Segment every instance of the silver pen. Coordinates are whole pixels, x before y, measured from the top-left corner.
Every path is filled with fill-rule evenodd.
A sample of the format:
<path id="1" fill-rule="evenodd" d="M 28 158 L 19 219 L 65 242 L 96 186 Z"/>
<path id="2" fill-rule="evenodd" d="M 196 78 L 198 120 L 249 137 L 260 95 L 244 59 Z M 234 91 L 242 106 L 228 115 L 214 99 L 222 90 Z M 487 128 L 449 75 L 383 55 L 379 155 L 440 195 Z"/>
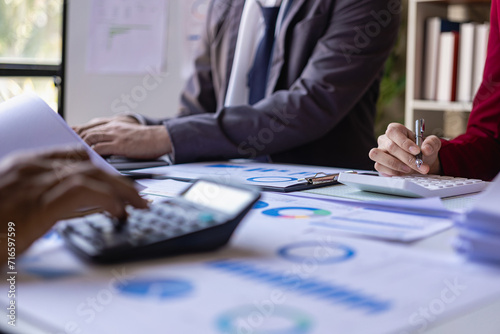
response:
<path id="1" fill-rule="evenodd" d="M 425 123 L 424 119 L 417 119 L 415 125 L 415 137 L 416 135 L 415 142 L 416 144 L 420 149 L 423 141 L 423 136 L 425 129 Z M 423 163 L 422 157 L 422 153 L 421 151 L 414 157 L 416 158 L 416 162 L 417 168 L 420 168 Z"/>

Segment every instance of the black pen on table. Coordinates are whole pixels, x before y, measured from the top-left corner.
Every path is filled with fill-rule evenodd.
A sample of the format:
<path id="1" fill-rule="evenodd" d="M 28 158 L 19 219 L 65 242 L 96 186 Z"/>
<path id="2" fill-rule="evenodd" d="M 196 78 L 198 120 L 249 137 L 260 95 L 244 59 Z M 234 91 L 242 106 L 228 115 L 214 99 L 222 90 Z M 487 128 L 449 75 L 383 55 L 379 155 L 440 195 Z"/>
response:
<path id="1" fill-rule="evenodd" d="M 425 123 L 424 119 L 417 119 L 415 125 L 415 142 L 417 146 L 421 149 L 421 146 L 423 141 L 423 136 L 425 129 Z M 420 168 L 423 163 L 421 150 L 420 151 L 416 156 L 415 155 L 417 168 Z"/>

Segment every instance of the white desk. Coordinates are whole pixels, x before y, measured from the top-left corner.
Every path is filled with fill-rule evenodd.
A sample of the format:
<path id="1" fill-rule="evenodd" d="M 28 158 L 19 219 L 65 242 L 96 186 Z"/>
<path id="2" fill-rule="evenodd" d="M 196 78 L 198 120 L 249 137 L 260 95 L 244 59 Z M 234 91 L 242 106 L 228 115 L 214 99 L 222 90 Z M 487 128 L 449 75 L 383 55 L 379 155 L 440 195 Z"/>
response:
<path id="1" fill-rule="evenodd" d="M 453 319 L 448 319 L 444 322 L 440 321 L 439 318 L 429 324 L 430 328 L 424 333 L 435 334 L 449 333 L 458 334 L 474 333 L 495 334 L 500 333 L 500 317 L 497 316 L 500 314 L 500 300 L 486 305 L 477 305 L 474 311 L 464 315 L 458 316 Z M 420 249 L 434 252 L 439 255 L 455 255 L 450 245 L 452 239 L 456 232 L 452 229 L 426 239 L 406 245 L 411 249 Z M 53 333 L 52 329 L 46 329 L 43 324 L 36 324 L 24 318 L 21 312 L 18 318 L 18 326 L 12 331 L 10 327 L 6 327 L 4 323 L 0 322 L 0 329 L 14 333 Z M 335 186 L 339 192 L 344 186 Z M 325 193 L 325 190 L 319 192 Z M 19 302 L 22 303 L 22 298 Z"/>

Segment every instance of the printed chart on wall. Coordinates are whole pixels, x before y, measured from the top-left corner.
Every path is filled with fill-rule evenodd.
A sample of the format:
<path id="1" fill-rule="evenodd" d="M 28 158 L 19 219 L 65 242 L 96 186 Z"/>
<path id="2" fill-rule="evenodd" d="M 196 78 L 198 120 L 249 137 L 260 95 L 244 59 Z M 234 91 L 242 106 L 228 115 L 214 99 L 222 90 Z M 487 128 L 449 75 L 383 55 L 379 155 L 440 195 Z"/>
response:
<path id="1" fill-rule="evenodd" d="M 167 0 L 93 0 L 89 25 L 87 69 L 89 73 L 110 74 L 142 74 L 151 71 L 157 72 L 164 71 L 166 42 L 167 20 Z"/>
<path id="2" fill-rule="evenodd" d="M 200 41 L 202 32 L 205 28 L 206 18 L 209 2 L 209 0 L 183 0 L 183 18 L 184 16 L 183 24 L 185 39 L 184 46 L 186 57 L 183 73 L 183 77 L 188 77 L 193 67 L 193 62 L 196 52 L 197 46 Z"/>

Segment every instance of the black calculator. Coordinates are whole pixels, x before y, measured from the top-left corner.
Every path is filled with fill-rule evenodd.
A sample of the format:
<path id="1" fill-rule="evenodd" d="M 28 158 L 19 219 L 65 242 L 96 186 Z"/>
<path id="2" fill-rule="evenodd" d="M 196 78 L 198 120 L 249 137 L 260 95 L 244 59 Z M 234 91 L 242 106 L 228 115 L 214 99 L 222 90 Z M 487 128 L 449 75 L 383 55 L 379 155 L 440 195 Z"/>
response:
<path id="1" fill-rule="evenodd" d="M 254 188 L 243 186 L 228 185 L 206 180 L 198 180 L 179 196 L 159 203 L 151 204 L 148 209 L 127 208 L 128 216 L 126 221 L 120 222 L 105 214 L 96 214 L 60 222 L 57 226 L 58 231 L 69 247 L 79 255 L 98 263 L 113 263 L 188 253 L 213 250 L 225 245 L 242 219 L 260 198 L 260 192 Z"/>

